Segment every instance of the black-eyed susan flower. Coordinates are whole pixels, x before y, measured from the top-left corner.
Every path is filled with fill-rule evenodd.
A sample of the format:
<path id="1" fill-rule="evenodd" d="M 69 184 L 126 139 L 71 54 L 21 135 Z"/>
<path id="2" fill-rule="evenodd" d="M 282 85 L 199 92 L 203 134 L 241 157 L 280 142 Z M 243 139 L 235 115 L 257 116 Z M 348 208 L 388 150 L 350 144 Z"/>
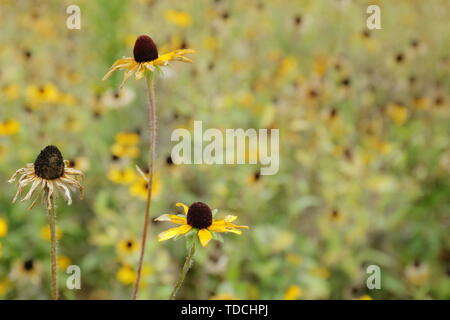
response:
<path id="1" fill-rule="evenodd" d="M 139 249 L 139 243 L 133 239 L 123 239 L 119 241 L 117 245 L 117 250 L 119 254 L 123 255 L 127 255 L 131 254 L 135 252 Z"/>
<path id="2" fill-rule="evenodd" d="M 31 188 L 22 200 L 23 201 L 29 200 L 35 192 L 39 192 L 29 208 L 33 206 L 42 193 L 46 194 L 49 209 L 53 208 L 51 198 L 57 195 L 57 189 L 62 191 L 69 206 L 72 203 L 71 190 L 77 188 L 80 192 L 80 198 L 82 198 L 83 189 L 80 183 L 76 179 L 77 176 L 82 176 L 83 172 L 69 167 L 69 162 L 65 160 L 57 147 L 50 145 L 41 150 L 34 163 L 27 164 L 26 167 L 17 170 L 8 182 L 13 184 L 16 180 L 16 176 L 20 175 L 18 182 L 18 190 L 13 200 L 13 204 L 21 194 L 23 190 L 27 185 L 31 184 Z"/>
<path id="3" fill-rule="evenodd" d="M 116 274 L 116 279 L 120 282 L 125 285 L 130 285 L 134 283 L 136 278 L 136 273 L 130 265 L 125 265 L 120 267 Z"/>
<path id="4" fill-rule="evenodd" d="M 3 136 L 8 136 L 16 134 L 19 132 L 21 127 L 19 122 L 17 120 L 11 119 L 12 120 L 8 120 L 1 122 L 0 123 L 0 136 L 5 135 Z"/>
<path id="5" fill-rule="evenodd" d="M 133 53 L 133 57 L 125 57 L 116 61 L 111 67 L 107 74 L 102 78 L 105 80 L 110 77 L 113 72 L 121 69 L 125 69 L 124 77 L 120 87 L 121 89 L 128 79 L 134 74 L 137 80 L 142 79 L 146 70 L 153 72 L 161 67 L 168 65 L 170 61 L 179 61 L 189 63 L 193 61 L 185 56 L 187 54 L 195 53 L 195 51 L 191 49 L 179 49 L 159 56 L 157 47 L 152 39 L 146 35 L 140 35 L 135 42 Z"/>
<path id="6" fill-rule="evenodd" d="M 183 207 L 185 216 L 173 214 L 164 214 L 154 220 L 159 221 L 168 221 L 180 225 L 179 227 L 175 227 L 162 232 L 158 236 L 158 240 L 161 241 L 167 240 L 187 233 L 192 230 L 196 232 L 202 246 L 205 247 L 213 237 L 213 233 L 231 232 L 240 235 L 242 232 L 238 229 L 248 229 L 248 227 L 243 225 L 236 225 L 232 223 L 238 218 L 232 215 L 227 215 L 224 219 L 218 220 L 213 220 L 213 213 L 207 204 L 200 202 L 195 202 L 189 207 L 182 203 L 177 203 L 176 206 Z"/>
<path id="7" fill-rule="evenodd" d="M 36 286 L 39 282 L 41 277 L 40 277 L 42 269 L 41 263 L 33 259 L 28 259 L 21 261 L 16 261 L 13 265 L 10 276 L 12 280 L 25 281 L 32 281 Z"/>

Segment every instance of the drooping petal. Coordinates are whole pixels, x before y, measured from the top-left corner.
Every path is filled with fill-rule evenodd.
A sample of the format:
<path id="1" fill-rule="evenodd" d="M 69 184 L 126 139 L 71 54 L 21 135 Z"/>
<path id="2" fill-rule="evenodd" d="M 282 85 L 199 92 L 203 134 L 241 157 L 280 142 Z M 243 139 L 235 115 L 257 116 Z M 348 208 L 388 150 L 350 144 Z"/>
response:
<path id="1" fill-rule="evenodd" d="M 72 204 L 72 200 L 69 188 L 63 183 L 56 180 L 55 182 L 58 187 L 63 191 L 68 205 L 70 205 Z"/>
<path id="2" fill-rule="evenodd" d="M 234 221 L 239 217 L 231 215 L 227 215 L 224 219 L 225 222 L 232 222 Z"/>
<path id="3" fill-rule="evenodd" d="M 190 230 L 191 230 L 192 227 L 189 225 L 182 225 L 182 226 L 171 228 L 165 231 L 161 232 L 158 236 L 158 241 L 164 241 L 172 238 L 176 236 L 176 235 L 180 235 L 184 234 Z"/>
<path id="4" fill-rule="evenodd" d="M 200 231 L 199 229 L 198 235 L 200 242 L 201 243 L 204 248 L 212 238 L 212 236 L 211 232 L 206 229 L 201 229 Z"/>
<path id="5" fill-rule="evenodd" d="M 135 63 L 133 58 L 124 58 L 118 60 L 113 64 L 108 72 L 102 79 L 103 80 L 105 80 L 110 77 L 113 72 L 119 69 L 124 68 L 128 68 Z"/>
<path id="6" fill-rule="evenodd" d="M 173 223 L 182 225 L 187 223 L 186 219 L 187 218 L 172 214 L 164 214 L 155 219 L 155 221 L 168 221 Z"/>
<path id="7" fill-rule="evenodd" d="M 184 214 L 187 215 L 189 208 L 188 206 L 180 202 L 179 202 L 175 204 L 177 205 L 175 206 L 182 207 L 183 207 L 184 211 Z"/>
<path id="8" fill-rule="evenodd" d="M 36 189 L 42 181 L 42 179 L 41 178 L 37 178 L 33 183 L 30 189 L 24 198 L 21 200 L 22 202 L 28 200 L 33 194 Z"/>
<path id="9" fill-rule="evenodd" d="M 122 82 L 119 87 L 119 89 L 123 89 L 122 88 L 130 77 L 134 74 L 139 67 L 139 64 L 135 64 L 133 67 L 126 72 L 124 73 L 124 77 Z"/>
<path id="10" fill-rule="evenodd" d="M 142 79 L 144 75 L 145 67 L 143 63 L 140 63 L 136 72 L 135 75 L 136 80 L 138 80 Z"/>

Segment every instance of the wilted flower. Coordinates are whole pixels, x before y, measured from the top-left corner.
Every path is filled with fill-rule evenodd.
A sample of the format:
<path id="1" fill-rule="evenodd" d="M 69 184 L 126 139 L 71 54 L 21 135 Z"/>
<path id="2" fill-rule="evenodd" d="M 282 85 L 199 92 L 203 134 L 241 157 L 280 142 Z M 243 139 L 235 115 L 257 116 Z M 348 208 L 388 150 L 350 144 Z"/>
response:
<path id="1" fill-rule="evenodd" d="M 56 146 L 51 145 L 44 148 L 39 154 L 34 163 L 27 164 L 25 168 L 18 169 L 8 182 L 14 183 L 18 175 L 21 175 L 18 181 L 18 190 L 13 200 L 13 204 L 21 194 L 23 190 L 27 185 L 31 184 L 31 188 L 22 200 L 25 201 L 30 199 L 37 190 L 38 194 L 29 207 L 32 208 L 43 191 L 47 194 L 48 209 L 52 208 L 52 203 L 51 198 L 57 195 L 56 190 L 62 191 L 69 206 L 72 202 L 70 190 L 77 188 L 80 192 L 80 198 L 82 198 L 83 189 L 80 183 L 76 180 L 75 176 L 82 176 L 83 172 L 69 167 L 69 161 L 63 159 L 62 154 Z"/>

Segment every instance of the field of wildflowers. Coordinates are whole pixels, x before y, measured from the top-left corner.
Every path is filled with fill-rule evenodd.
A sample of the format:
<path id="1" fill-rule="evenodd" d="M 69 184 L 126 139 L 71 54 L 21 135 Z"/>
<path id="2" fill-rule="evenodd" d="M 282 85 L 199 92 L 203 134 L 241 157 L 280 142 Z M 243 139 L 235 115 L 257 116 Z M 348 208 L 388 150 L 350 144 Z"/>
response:
<path id="1" fill-rule="evenodd" d="M 0 4 L 0 279 L 0 299 L 48 299 L 57 286 L 60 299 L 130 299 L 133 295 L 141 257 L 139 299 L 169 299 L 184 270 L 186 274 L 176 299 L 450 299 L 450 32 L 450 2 L 446 0 L 334 0 L 249 0 L 164 0 L 48 0 L 44 1 L 2 0 Z M 259 164 L 174 164 L 172 132 L 179 127 L 192 131 L 194 121 L 202 121 L 205 128 L 279 129 L 279 171 L 273 175 L 261 175 Z M 372 3 L 381 7 L 382 29 L 368 30 L 366 7 Z M 381 289 L 369 289 L 366 284 L 371 264 L 380 267 Z M 72 5 L 80 7 L 80 29 L 69 29 L 67 8 Z M 69 288 L 67 267 L 79 266 L 81 289 Z M 181 268 L 197 240 L 195 257 L 189 272 Z M 156 105 L 157 127 L 152 127 L 151 104 Z M 13 204 L 20 179 L 25 189 Z M 103 78 L 117 60 L 121 68 Z M 150 176 L 152 181 L 151 207 L 147 209 Z M 148 225 L 147 239 L 142 243 L 143 228 Z M 13 184 L 7 181 L 23 167 Z M 249 149 L 245 158 L 259 157 Z M 20 202 L 34 186 L 28 201 Z M 130 78 L 120 90 L 124 75 Z M 52 255 L 56 239 L 58 255 Z M 143 223 L 147 211 L 149 224 Z"/>

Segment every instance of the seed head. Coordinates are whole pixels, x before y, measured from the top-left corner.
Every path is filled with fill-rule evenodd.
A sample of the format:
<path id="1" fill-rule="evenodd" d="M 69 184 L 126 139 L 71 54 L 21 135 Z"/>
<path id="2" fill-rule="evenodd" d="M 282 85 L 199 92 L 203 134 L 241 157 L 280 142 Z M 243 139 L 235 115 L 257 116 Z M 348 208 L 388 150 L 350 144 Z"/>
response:
<path id="1" fill-rule="evenodd" d="M 193 228 L 202 229 L 209 227 L 212 223 L 213 219 L 211 210 L 207 204 L 200 202 L 194 202 L 189 208 L 187 215 L 187 224 L 193 227 Z"/>
<path id="2" fill-rule="evenodd" d="M 146 35 L 142 35 L 137 38 L 137 39 L 135 43 L 133 52 L 135 61 L 138 62 L 147 62 L 152 61 L 158 58 L 158 51 L 156 46 L 152 39 L 148 36 Z"/>
<path id="3" fill-rule="evenodd" d="M 52 180 L 60 178 L 64 175 L 64 163 L 62 154 L 56 146 L 50 145 L 41 150 L 34 163 L 35 174 L 39 177 L 48 180 Z"/>

